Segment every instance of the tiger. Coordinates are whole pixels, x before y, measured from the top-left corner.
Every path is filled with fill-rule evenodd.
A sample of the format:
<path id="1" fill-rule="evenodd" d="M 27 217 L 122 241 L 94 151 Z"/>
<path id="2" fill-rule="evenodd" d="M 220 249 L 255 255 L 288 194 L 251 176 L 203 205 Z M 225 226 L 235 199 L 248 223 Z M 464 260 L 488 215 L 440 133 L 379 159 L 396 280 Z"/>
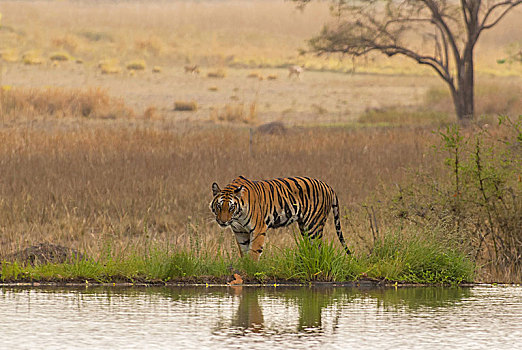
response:
<path id="1" fill-rule="evenodd" d="M 248 255 L 254 260 L 258 260 L 263 251 L 267 229 L 288 226 L 296 221 L 302 235 L 315 239 L 322 238 L 323 229 L 331 208 L 333 211 L 334 221 L 338 238 L 347 254 L 351 254 L 346 244 L 342 233 L 339 215 L 339 203 L 337 195 L 329 185 L 319 180 L 306 177 L 292 177 L 255 181 L 240 176 L 221 189 L 215 181 L 212 185 L 213 198 L 210 204 L 210 209 L 215 216 L 216 222 L 222 227 L 230 226 L 234 234 L 242 257 Z"/>

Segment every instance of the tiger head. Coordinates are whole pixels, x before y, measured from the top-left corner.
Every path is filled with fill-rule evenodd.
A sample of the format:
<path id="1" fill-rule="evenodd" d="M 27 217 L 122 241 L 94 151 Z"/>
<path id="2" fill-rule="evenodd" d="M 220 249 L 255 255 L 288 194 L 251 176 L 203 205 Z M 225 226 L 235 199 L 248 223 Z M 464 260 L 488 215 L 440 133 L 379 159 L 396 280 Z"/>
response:
<path id="1" fill-rule="evenodd" d="M 212 190 L 214 198 L 210 204 L 210 209 L 216 217 L 216 221 L 220 226 L 225 227 L 231 224 L 234 218 L 238 218 L 241 213 L 241 203 L 240 199 L 243 186 L 230 187 L 228 186 L 222 190 L 219 187 L 217 183 L 212 183 Z"/>

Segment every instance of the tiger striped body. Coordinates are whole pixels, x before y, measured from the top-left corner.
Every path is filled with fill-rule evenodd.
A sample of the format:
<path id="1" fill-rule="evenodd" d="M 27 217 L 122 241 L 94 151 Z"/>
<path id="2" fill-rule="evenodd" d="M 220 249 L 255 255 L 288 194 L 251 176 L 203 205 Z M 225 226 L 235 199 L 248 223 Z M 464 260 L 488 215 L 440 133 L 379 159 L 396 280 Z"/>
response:
<path id="1" fill-rule="evenodd" d="M 250 254 L 254 260 L 258 259 L 263 250 L 267 228 L 279 228 L 297 222 L 301 233 L 312 238 L 322 238 L 322 232 L 331 208 L 333 212 L 335 225 L 338 237 L 346 252 L 350 253 L 345 243 L 341 229 L 339 215 L 339 206 L 337 196 L 330 186 L 321 181 L 305 177 L 296 177 L 284 178 L 262 181 L 252 181 L 240 176 L 221 190 L 215 182 L 212 187 L 214 197 L 209 207 L 216 216 L 216 221 L 223 227 L 230 226 L 235 235 L 242 256 Z"/>

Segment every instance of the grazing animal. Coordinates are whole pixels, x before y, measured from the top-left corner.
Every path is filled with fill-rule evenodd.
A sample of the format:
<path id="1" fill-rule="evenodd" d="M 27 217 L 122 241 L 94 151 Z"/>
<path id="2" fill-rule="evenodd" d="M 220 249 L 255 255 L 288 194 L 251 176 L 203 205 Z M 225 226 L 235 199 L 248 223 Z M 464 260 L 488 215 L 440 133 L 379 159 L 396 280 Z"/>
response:
<path id="1" fill-rule="evenodd" d="M 295 65 L 288 67 L 289 73 L 288 77 L 290 78 L 294 75 L 298 78 L 300 79 L 300 74 L 303 73 L 304 69 L 303 67 Z"/>
<path id="2" fill-rule="evenodd" d="M 196 75 L 200 73 L 199 67 L 196 63 L 195 65 L 185 66 L 184 67 L 185 73 L 193 73 L 191 74 Z"/>
<path id="3" fill-rule="evenodd" d="M 213 199 L 209 206 L 218 224 L 223 227 L 230 226 L 235 235 L 241 256 L 250 255 L 254 260 L 258 260 L 263 251 L 267 228 L 278 228 L 297 222 L 301 233 L 313 239 L 322 237 L 323 229 L 329 213 L 332 208 L 338 238 L 348 254 L 350 254 L 343 237 L 339 216 L 339 205 L 337 196 L 329 185 L 319 180 L 305 177 L 292 177 L 261 181 L 253 181 L 240 176 L 221 190 L 217 183 L 212 184 Z"/>

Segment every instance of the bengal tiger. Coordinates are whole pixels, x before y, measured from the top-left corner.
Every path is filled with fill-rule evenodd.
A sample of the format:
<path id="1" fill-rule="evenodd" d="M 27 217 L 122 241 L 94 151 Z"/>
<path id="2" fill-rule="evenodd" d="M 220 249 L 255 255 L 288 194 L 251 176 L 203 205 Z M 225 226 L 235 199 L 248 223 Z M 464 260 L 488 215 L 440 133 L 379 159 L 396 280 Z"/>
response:
<path id="1" fill-rule="evenodd" d="M 323 229 L 329 213 L 333 208 L 334 221 L 338 238 L 348 255 L 350 253 L 342 233 L 339 216 L 339 205 L 337 195 L 329 185 L 319 180 L 306 177 L 291 177 L 260 181 L 252 181 L 240 175 L 222 190 L 216 182 L 212 184 L 213 199 L 210 204 L 210 208 L 213 213 L 218 224 L 223 227 L 230 226 L 234 234 L 242 256 L 249 254 L 254 260 L 258 260 L 263 251 L 267 229 L 287 226 L 297 221 L 301 233 L 313 239 L 322 237 Z"/>

